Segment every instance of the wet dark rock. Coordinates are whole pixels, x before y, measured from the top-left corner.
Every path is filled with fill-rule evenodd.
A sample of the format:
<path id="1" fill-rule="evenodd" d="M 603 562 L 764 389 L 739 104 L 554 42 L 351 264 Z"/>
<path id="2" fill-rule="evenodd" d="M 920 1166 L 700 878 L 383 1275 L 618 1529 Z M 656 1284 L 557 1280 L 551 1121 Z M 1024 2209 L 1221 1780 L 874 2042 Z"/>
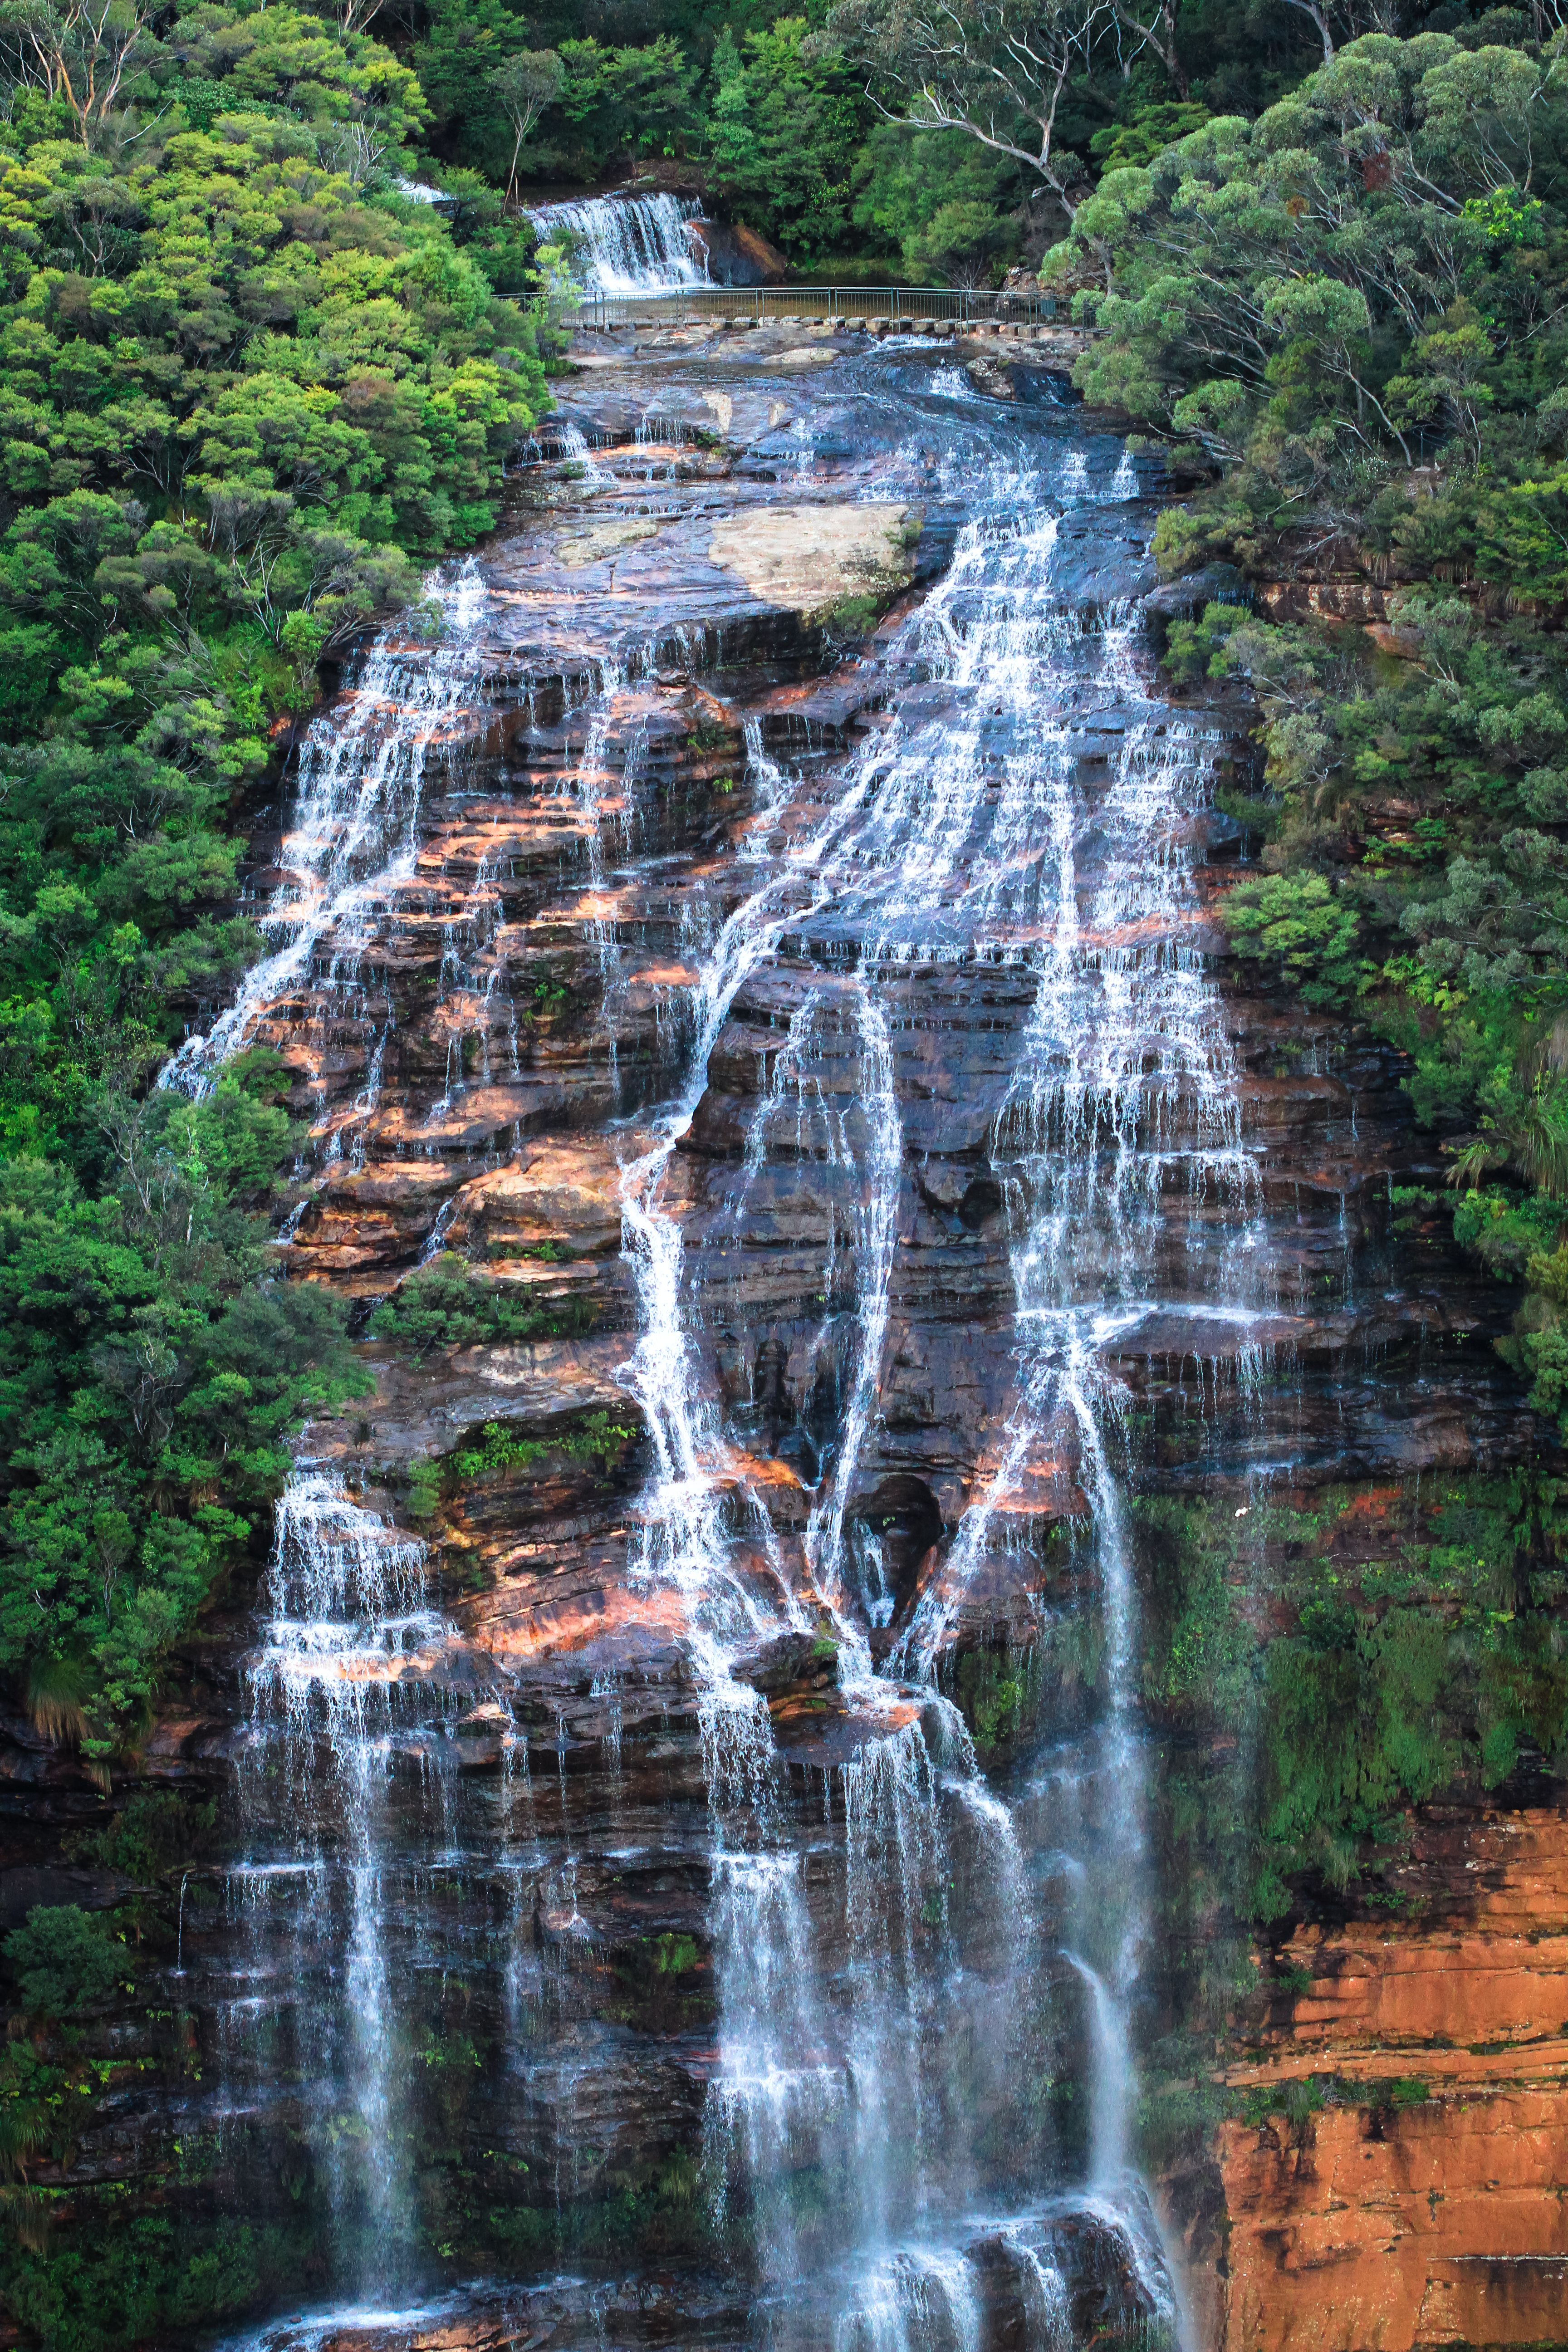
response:
<path id="1" fill-rule="evenodd" d="M 837 1682 L 838 1647 L 830 1634 L 786 1633 L 776 1638 L 751 1655 L 739 1657 L 732 1669 L 736 1678 L 769 1697 L 798 1690 L 820 1690 L 833 1687 Z"/>
<path id="2" fill-rule="evenodd" d="M 716 284 L 737 287 L 754 287 L 783 283 L 788 273 L 787 260 L 757 232 L 731 223 L 703 220 L 690 223 L 688 233 L 693 248 L 701 257 L 708 277 Z"/>
<path id="3" fill-rule="evenodd" d="M 986 353 L 965 362 L 965 372 L 976 391 L 991 398 L 1005 401 L 1016 400 L 1017 393 L 1009 370 Z"/>
<path id="4" fill-rule="evenodd" d="M 1163 619 L 1200 614 L 1208 602 L 1250 604 L 1252 595 L 1239 569 L 1226 563 L 1211 563 L 1194 572 L 1184 574 L 1151 591 L 1142 600 L 1145 612 Z"/>
<path id="5" fill-rule="evenodd" d="M 0 1870 L 0 1931 L 20 1926 L 34 1906 L 74 1906 L 85 1911 L 108 1911 L 119 1906 L 143 1891 L 135 1880 L 116 1872 L 19 1865 Z"/>
<path id="6" fill-rule="evenodd" d="M 112 2021 L 135 2098 L 100 2110 L 49 2178 L 63 2198 L 102 2180 L 191 2231 L 232 2214 L 309 2237 L 311 2280 L 357 2292 L 356 2248 L 398 2242 L 408 2276 L 501 2281 L 401 2320 L 273 2325 L 275 2352 L 755 2344 L 826 2352 L 882 2277 L 838 2278 L 834 2228 L 854 2197 L 846 2051 L 868 1984 L 906 2002 L 874 2050 L 889 2075 L 921 2056 L 943 2088 L 931 2131 L 972 2134 L 963 2213 L 939 2255 L 976 2296 L 982 2352 L 1147 2343 L 1158 2326 L 1148 2247 L 1061 2185 L 1088 2178 L 1093 2001 L 1077 1961 L 1074 1869 L 1115 1849 L 1091 1743 L 1106 1717 L 1092 1387 L 1115 1388 L 1140 1489 L 1246 1511 L 1249 1496 L 1518 1461 L 1539 1433 L 1495 1348 L 1510 1304 L 1431 1230 L 1395 1230 L 1394 1193 L 1432 1177 L 1393 1049 L 1258 989 L 1215 917 L 1242 841 L 1192 793 L 1148 855 L 1192 861 L 1182 904 L 1124 924 L 1102 908 L 1130 742 L 1230 774 L 1252 758 L 1237 705 L 1163 706 L 1131 609 L 1167 619 L 1229 589 L 1220 570 L 1159 588 L 1148 553 L 1155 507 L 1040 367 L 988 344 L 968 373 L 1019 393 L 1005 410 L 952 390 L 947 343 L 894 352 L 790 323 L 749 333 L 663 332 L 591 351 L 481 567 L 486 596 L 461 687 L 421 745 L 412 847 L 361 934 L 345 913 L 255 1030 L 283 1055 L 312 1157 L 283 1258 L 366 1307 L 445 1249 L 531 1320 L 531 1337 L 410 1354 L 363 1341 L 374 1391 L 308 1429 L 301 1454 L 340 1496 L 336 1546 L 425 1545 L 423 1592 L 381 1608 L 386 1650 L 359 1666 L 362 1783 L 333 1774 L 334 1722 L 320 1691 L 268 1715 L 257 1695 L 272 1604 L 239 1586 L 207 1617 L 141 1752 L 139 1785 L 222 1807 L 218 1856 L 155 1890 L 158 1994 Z M 788 1968 L 766 1980 L 793 2043 L 775 2064 L 818 2072 L 841 2141 L 787 2177 L 799 2294 L 768 2284 L 765 2201 L 737 2162 L 721 2241 L 710 2231 L 725 2064 L 718 1980 L 743 1937 L 724 1906 L 759 1854 L 822 1977 L 817 2015 L 790 2023 Z M 987 828 L 1045 742 L 1077 793 L 1071 955 L 1100 974 L 1152 941 L 1139 990 L 1211 958 L 1214 1018 L 1193 1068 L 1115 1130 L 1116 1073 L 1073 1092 L 1048 1001 L 1058 867 L 1039 885 L 1044 798 L 1012 835 Z M 959 546 L 975 483 L 1000 455 L 1019 467 L 1001 529 L 1056 518 L 1045 701 L 1023 715 L 900 634 Z M 37 1901 L 113 1905 L 132 1884 L 65 1860 L 99 1801 L 78 1763 L 19 1721 L 0 1725 L 8 1923 Z M 658 1181 L 682 1253 L 678 1318 L 702 1473 L 649 1435 L 640 1407 L 637 1162 L 652 1152 L 705 1019 L 706 1081 Z M 854 774 L 880 782 L 902 756 L 935 799 L 914 939 L 890 902 L 898 838 L 833 890 L 810 846 Z M 1079 1390 L 1057 1389 L 1014 1462 L 1030 1338 L 1064 1299 L 1097 1320 Z M 1027 2033 L 1008 2012 L 1005 1955 L 1020 1913 L 985 1829 L 984 1798 L 1015 1809 L 1033 1957 Z M 1072 1169 L 1095 1176 L 1044 1304 L 1029 1302 L 1041 1192 Z M 692 1000 L 723 929 L 766 891 L 772 930 L 716 1005 Z M 656 1566 L 658 1528 L 685 1508 L 725 1570 L 695 1597 Z M 368 2158 L 363 2087 L 378 2065 L 395 2118 Z M 1148 1180 L 1126 1216 L 1110 1212 L 1122 1151 Z M 1163 1031 L 1128 1026 L 1130 1066 L 1157 1066 Z M 368 2058 L 355 2034 L 379 2000 L 392 2038 Z M 279 871 L 278 810 L 255 843 L 258 876 Z M 716 1684 L 692 1635 L 700 1620 L 734 1680 Z M 1204 1086 L 1218 1070 L 1231 1125 L 1217 1129 Z M 969 1780 L 971 1735 L 995 1772 Z"/>

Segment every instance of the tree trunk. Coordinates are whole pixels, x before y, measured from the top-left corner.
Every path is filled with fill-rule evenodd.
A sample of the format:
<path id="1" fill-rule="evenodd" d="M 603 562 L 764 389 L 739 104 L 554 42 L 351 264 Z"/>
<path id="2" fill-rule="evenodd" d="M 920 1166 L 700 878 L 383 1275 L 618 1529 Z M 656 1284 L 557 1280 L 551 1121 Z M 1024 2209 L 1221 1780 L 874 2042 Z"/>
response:
<path id="1" fill-rule="evenodd" d="M 1159 14 L 1145 24 L 1130 0 L 1117 0 L 1115 14 L 1121 23 L 1139 36 L 1140 45 L 1147 44 L 1156 53 L 1179 99 L 1184 102 L 1190 98 L 1190 82 L 1180 57 L 1175 23 L 1177 0 L 1159 0 Z M 1129 58 L 1123 68 L 1124 79 L 1134 59 Z"/>
<path id="2" fill-rule="evenodd" d="M 1325 65 L 1331 64 L 1335 53 L 1331 31 L 1325 10 L 1320 0 L 1287 0 L 1287 4 L 1309 16 L 1317 29 L 1322 43 Z"/>
<path id="3" fill-rule="evenodd" d="M 1190 81 L 1181 59 L 1177 41 L 1175 18 L 1176 0 L 1163 0 L 1163 16 L 1165 31 L 1165 41 L 1163 58 L 1179 100 L 1184 103 L 1190 100 Z"/>

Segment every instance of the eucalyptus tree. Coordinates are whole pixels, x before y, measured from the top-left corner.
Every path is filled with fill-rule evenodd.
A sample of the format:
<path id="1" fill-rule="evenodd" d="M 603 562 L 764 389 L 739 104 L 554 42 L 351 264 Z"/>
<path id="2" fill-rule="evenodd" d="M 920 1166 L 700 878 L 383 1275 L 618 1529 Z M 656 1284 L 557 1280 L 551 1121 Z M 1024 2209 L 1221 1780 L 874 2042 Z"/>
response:
<path id="1" fill-rule="evenodd" d="M 1568 163 L 1568 67 L 1560 44 L 1542 54 L 1497 47 L 1468 50 L 1443 33 L 1405 41 L 1364 35 L 1252 124 L 1238 117 L 1214 119 L 1145 167 L 1110 172 L 1076 211 L 1068 239 L 1047 257 L 1046 274 L 1067 285 L 1092 271 L 1106 289 L 1095 307 L 1101 336 L 1080 372 L 1085 390 L 1197 438 L 1222 460 L 1235 454 L 1267 412 L 1277 424 L 1300 405 L 1296 445 L 1397 454 L 1405 464 L 1434 421 L 1474 437 L 1486 373 L 1514 329 L 1529 337 L 1552 308 L 1540 268 L 1521 267 L 1518 255 L 1538 242 L 1543 198 L 1556 203 Z M 1481 291 L 1493 323 L 1463 310 Z"/>
<path id="2" fill-rule="evenodd" d="M 562 59 L 554 50 L 519 50 L 489 73 L 488 82 L 515 134 L 507 183 L 508 197 L 515 195 L 520 155 L 530 134 L 561 92 L 565 77 Z"/>
<path id="3" fill-rule="evenodd" d="M 957 131 L 1016 163 L 1052 191 L 1070 218 L 1084 174 L 1079 159 L 1058 146 L 1057 121 L 1070 84 L 1091 70 L 1097 44 L 1118 20 L 1117 0 L 840 0 L 828 16 L 825 35 L 865 77 L 866 94 L 880 114 L 917 131 Z"/>
<path id="4" fill-rule="evenodd" d="M 69 112 L 84 147 L 89 147 L 121 102 L 127 80 L 147 63 L 156 46 L 148 28 L 152 11 L 142 0 L 21 0 L 0 10 L 0 55 L 16 82 L 40 89 Z"/>

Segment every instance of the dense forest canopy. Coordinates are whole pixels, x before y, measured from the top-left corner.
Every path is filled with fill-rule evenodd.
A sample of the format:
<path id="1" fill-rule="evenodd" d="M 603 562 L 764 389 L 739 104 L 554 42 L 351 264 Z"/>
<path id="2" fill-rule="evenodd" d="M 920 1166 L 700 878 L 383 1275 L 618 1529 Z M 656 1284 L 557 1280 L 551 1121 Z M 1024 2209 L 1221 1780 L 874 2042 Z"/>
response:
<path id="1" fill-rule="evenodd" d="M 1434 1173 L 1391 1200 L 1395 1232 L 1452 1234 L 1509 1288 L 1509 1360 L 1547 1423 L 1568 1434 L 1568 0 L 0 0 L 0 1677 L 43 1738 L 77 1750 L 101 1787 L 123 1782 L 203 1608 L 261 1564 L 300 1424 L 366 1387 L 348 1307 L 323 1286 L 280 1280 L 273 1244 L 301 1145 L 277 1056 L 247 1051 L 197 1103 L 154 1082 L 199 1005 L 222 1001 L 264 947 L 236 891 L 247 836 L 339 658 L 499 520 L 505 477 L 547 412 L 570 329 L 570 248 L 537 246 L 527 202 L 637 183 L 689 192 L 772 240 L 799 275 L 1047 289 L 1088 329 L 1077 390 L 1165 468 L 1157 559 L 1187 596 L 1160 650 L 1175 688 L 1229 684 L 1257 758 L 1226 801 L 1252 861 L 1223 910 L 1248 977 L 1396 1045 Z M 1561 1486 L 1548 1454 L 1446 1507 L 1426 1548 L 1351 1592 L 1322 1590 L 1312 1514 L 1281 1510 L 1304 1564 L 1260 1631 L 1245 1612 L 1228 1524 L 1149 1496 L 1137 1507 L 1155 1562 L 1142 1692 L 1162 1720 L 1258 1733 L 1226 1820 L 1191 1801 L 1234 1919 L 1278 1918 L 1308 1872 L 1342 1886 L 1398 1810 L 1466 1772 L 1489 1787 L 1568 1743 Z M 521 1333 L 483 1283 L 442 1259 L 374 1316 L 374 1338 L 414 1353 Z M 84 1915 L 57 1907 L 8 1939 L 22 2005 L 91 2000 L 119 1965 Z M 69 2304 L 80 2347 L 129 2341 L 165 2307 L 133 2282 L 100 2329 L 90 2278 L 66 2288 L 19 2256 L 30 2326 Z M 0 2092 L 3 2181 L 49 2128 L 28 2042 L 13 2040 Z M 244 2300 L 219 2281 L 179 2313 L 198 2319 Z"/>
<path id="2" fill-rule="evenodd" d="M 548 306 L 518 302 L 531 247 L 492 194 L 475 193 L 455 223 L 402 191 L 430 111 L 412 68 L 363 29 L 283 6 L 173 10 L 67 3 L 0 20 L 5 297 L 0 330 L 5 499 L 0 551 L 0 1098 L 7 1549 L 0 1648 L 36 1716 L 106 1758 L 145 1715 L 163 1655 L 256 1528 L 288 1465 L 280 1439 L 305 1406 L 358 1378 L 325 1295 L 268 1280 L 265 1200 L 292 1141 L 266 1057 L 239 1062 L 200 1107 L 150 1086 L 197 991 L 219 994 L 260 949 L 255 928 L 232 913 L 244 805 L 276 764 L 270 740 L 316 698 L 318 661 L 381 612 L 418 593 L 420 559 L 471 543 L 495 521 L 503 465 L 547 404 Z"/>
<path id="3" fill-rule="evenodd" d="M 1568 696 L 1559 625 L 1568 583 L 1568 36 L 1544 0 L 1526 10 L 1368 0 L 816 0 L 526 8 L 498 0 L 272 1 L 0 0 L 0 203 L 5 217 L 0 538 L 0 1371 L 5 1419 L 0 1663 L 36 1720 L 108 1773 L 134 1749 L 174 1647 L 237 1561 L 257 1561 L 301 1414 L 362 1381 L 343 1310 L 321 1291 L 274 1278 L 268 1221 L 297 1146 L 274 1058 L 248 1053 L 199 1104 L 152 1083 L 198 1000 L 218 998 L 261 950 L 235 898 L 247 810 L 275 789 L 290 726 L 318 698 L 322 661 L 419 591 L 422 564 L 476 543 L 497 520 L 503 471 L 550 404 L 571 255 L 535 247 L 523 194 L 649 181 L 701 194 L 814 274 L 853 268 L 969 285 L 1043 279 L 1095 327 L 1078 387 L 1162 454 L 1180 494 L 1160 528 L 1161 562 L 1201 583 L 1165 650 L 1172 675 L 1247 682 L 1262 714 L 1258 788 L 1235 802 L 1259 862 L 1228 903 L 1236 946 L 1276 982 L 1395 1039 L 1453 1178 L 1395 1204 L 1413 1223 L 1445 1215 L 1500 1278 L 1523 1284 L 1512 1358 L 1543 1412 L 1568 1417 Z M 1318 571 L 1393 595 L 1375 627 L 1270 620 L 1252 590 Z M 1535 1672 L 1510 1651 L 1499 1720 L 1530 1721 Z"/>

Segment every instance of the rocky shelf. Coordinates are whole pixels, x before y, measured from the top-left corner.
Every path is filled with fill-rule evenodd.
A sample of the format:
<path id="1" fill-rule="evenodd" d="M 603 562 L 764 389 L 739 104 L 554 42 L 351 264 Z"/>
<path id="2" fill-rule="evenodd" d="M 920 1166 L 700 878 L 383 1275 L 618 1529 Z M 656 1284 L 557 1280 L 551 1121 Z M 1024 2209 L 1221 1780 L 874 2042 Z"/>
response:
<path id="1" fill-rule="evenodd" d="M 267 1580 L 211 1615 L 145 1738 L 131 1795 L 212 1809 L 203 1860 L 141 1896 L 162 1991 L 92 2025 L 105 2074 L 66 2161 L 37 2169 L 60 2244 L 117 2199 L 181 2276 L 245 2214 L 250 2268 L 234 2294 L 275 2352 L 692 2345 L 987 2351 L 1176 2340 L 1242 2352 L 1555 2341 L 1568 2301 L 1561 2210 L 1564 1836 L 1551 1790 L 1465 1797 L 1407 1817 L 1386 1903 L 1290 1909 L 1270 1939 L 1194 1866 L 1184 1791 L 1219 1790 L 1232 1753 L 1154 1672 L 1163 1545 L 1196 1544 L 1265 1647 L 1293 1561 L 1337 1562 L 1349 1580 L 1428 1540 L 1448 1480 L 1506 1469 L 1537 1439 L 1495 1349 L 1500 1308 L 1417 1203 L 1435 1173 L 1389 1047 L 1249 981 L 1215 914 L 1249 845 L 1222 804 L 1253 778 L 1247 708 L 1165 694 L 1150 546 L 1163 484 L 1069 398 L 1062 334 L 942 343 L 788 323 L 590 340 L 496 538 L 352 663 L 257 824 L 247 888 L 276 950 L 235 1008 L 202 1007 L 178 1075 L 195 1087 L 243 1043 L 277 1048 L 310 1142 L 279 1263 L 360 1303 L 367 1394 L 305 1432 Z M 78 1855 L 100 1801 L 71 1758 L 5 1723 L 6 1905 L 124 1903 L 130 1883 Z"/>

